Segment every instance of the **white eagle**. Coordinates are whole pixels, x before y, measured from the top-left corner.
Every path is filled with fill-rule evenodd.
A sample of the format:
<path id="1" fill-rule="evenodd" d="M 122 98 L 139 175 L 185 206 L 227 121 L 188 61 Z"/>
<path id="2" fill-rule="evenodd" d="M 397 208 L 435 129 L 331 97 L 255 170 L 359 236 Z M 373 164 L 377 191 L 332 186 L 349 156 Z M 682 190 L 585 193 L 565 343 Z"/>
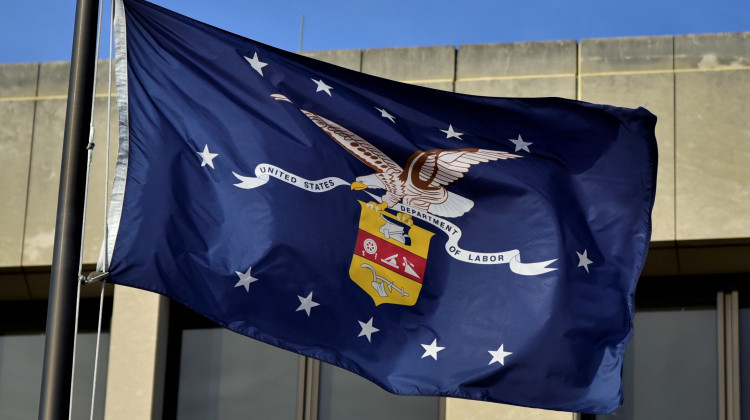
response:
<path id="1" fill-rule="evenodd" d="M 378 210 L 394 206 L 399 203 L 425 211 L 438 216 L 451 217 L 458 217 L 469 211 L 474 206 L 472 200 L 446 190 L 445 186 L 463 177 L 473 165 L 484 162 L 517 158 L 521 156 L 501 151 L 473 148 L 468 148 L 451 150 L 438 149 L 426 151 L 417 150 L 408 159 L 404 169 L 380 150 L 352 131 L 334 122 L 314 113 L 301 109 L 306 116 L 334 140 L 352 154 L 376 172 L 372 174 L 358 177 L 351 184 L 351 190 L 382 189 L 386 191 L 381 198 L 381 203 L 377 206 Z M 282 95 L 274 94 L 276 100 L 292 102 Z"/>

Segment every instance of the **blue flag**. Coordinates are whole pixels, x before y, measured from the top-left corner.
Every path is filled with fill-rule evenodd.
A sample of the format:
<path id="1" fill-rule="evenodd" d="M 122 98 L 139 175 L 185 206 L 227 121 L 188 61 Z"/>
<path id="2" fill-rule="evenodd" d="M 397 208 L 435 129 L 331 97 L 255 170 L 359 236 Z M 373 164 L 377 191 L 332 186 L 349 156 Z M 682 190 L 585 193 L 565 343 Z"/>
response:
<path id="1" fill-rule="evenodd" d="M 656 172 L 655 117 L 644 109 L 625 109 L 556 98 L 516 99 L 462 95 L 399 83 L 355 72 L 245 39 L 139 0 L 126 0 L 117 10 L 118 47 L 117 70 L 121 144 L 105 264 L 114 283 L 149 290 L 171 297 L 234 332 L 347 369 L 396 394 L 448 396 L 559 410 L 596 413 L 613 411 L 621 402 L 621 369 L 625 347 L 632 334 L 635 287 L 648 250 Z"/>

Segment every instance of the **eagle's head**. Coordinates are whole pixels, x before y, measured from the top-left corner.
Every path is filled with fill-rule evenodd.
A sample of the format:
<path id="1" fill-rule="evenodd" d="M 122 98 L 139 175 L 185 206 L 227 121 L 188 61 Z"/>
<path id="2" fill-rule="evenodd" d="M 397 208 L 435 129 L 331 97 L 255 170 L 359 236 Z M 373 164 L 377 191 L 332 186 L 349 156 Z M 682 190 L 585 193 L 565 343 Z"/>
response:
<path id="1" fill-rule="evenodd" d="M 384 184 L 380 178 L 378 173 L 374 173 L 366 176 L 361 176 L 356 178 L 354 182 L 351 183 L 351 190 L 362 190 L 370 188 L 380 189 L 384 189 L 386 188 Z"/>

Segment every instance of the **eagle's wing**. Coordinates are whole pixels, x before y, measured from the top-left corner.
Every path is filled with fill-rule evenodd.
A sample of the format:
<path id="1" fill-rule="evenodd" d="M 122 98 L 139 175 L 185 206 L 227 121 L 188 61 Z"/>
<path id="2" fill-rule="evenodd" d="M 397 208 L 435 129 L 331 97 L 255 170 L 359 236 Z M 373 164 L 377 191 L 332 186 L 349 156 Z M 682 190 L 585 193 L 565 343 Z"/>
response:
<path id="1" fill-rule="evenodd" d="M 302 112 L 314 123 L 339 144 L 364 163 L 379 173 L 401 173 L 403 169 L 384 153 L 367 141 L 348 129 L 336 123 L 309 111 L 303 109 Z"/>
<path id="2" fill-rule="evenodd" d="M 430 187 L 445 186 L 462 177 L 468 172 L 471 166 L 480 163 L 491 161 L 521 158 L 522 156 L 506 152 L 493 150 L 471 148 L 467 149 L 443 150 L 439 149 L 426 152 L 426 158 L 423 164 L 419 170 L 419 177 L 426 180 L 433 178 Z"/>

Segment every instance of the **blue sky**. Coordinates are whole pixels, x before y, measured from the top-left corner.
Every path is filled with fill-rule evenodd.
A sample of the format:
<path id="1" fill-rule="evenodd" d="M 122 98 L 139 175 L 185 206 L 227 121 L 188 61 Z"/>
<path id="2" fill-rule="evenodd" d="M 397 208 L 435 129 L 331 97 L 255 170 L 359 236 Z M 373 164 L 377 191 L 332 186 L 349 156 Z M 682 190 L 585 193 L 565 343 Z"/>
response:
<path id="1" fill-rule="evenodd" d="M 750 31 L 750 0 L 683 0 L 679 1 L 641 0 L 430 0 L 264 0 L 157 0 L 155 3 L 223 29 L 290 51 L 299 50 L 301 18 L 305 16 L 303 50 L 347 49 L 488 43 L 653 35 Z M 26 1 L 5 1 L 0 16 L 0 63 L 32 62 L 69 60 L 72 42 L 75 0 L 32 0 Z"/>

